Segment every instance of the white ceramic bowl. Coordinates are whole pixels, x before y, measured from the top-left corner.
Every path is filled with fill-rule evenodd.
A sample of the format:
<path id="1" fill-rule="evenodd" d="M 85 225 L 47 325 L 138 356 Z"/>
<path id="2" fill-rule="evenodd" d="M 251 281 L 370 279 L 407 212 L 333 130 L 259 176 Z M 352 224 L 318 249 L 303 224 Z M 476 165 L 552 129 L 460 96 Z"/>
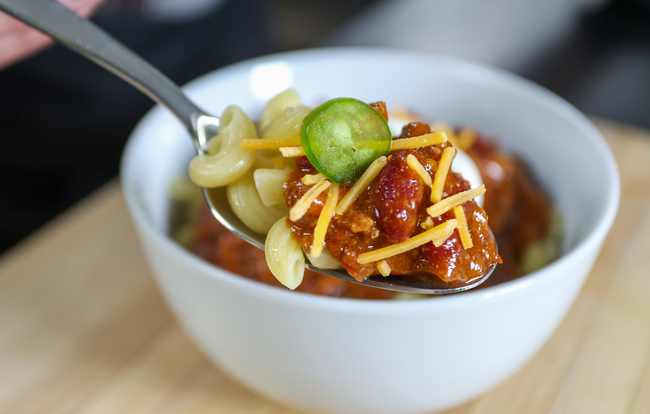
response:
<path id="1" fill-rule="evenodd" d="M 308 105 L 336 96 L 351 96 L 367 101 L 384 100 L 390 105 L 403 104 L 430 118 L 463 125 L 473 125 L 528 162 L 564 216 L 563 257 L 542 270 L 510 282 L 475 292 L 416 301 L 367 301 L 310 296 L 257 283 L 212 266 L 180 248 L 166 235 L 168 206 L 167 191 L 169 180 L 183 174 L 194 147 L 178 122 L 162 108 L 155 108 L 141 121 L 127 144 L 122 163 L 122 184 L 126 199 L 154 275 L 175 315 L 199 347 L 223 370 L 247 387 L 282 404 L 314 412 L 347 413 L 418 413 L 444 409 L 467 401 L 496 386 L 522 366 L 544 344 L 569 309 L 590 270 L 614 218 L 618 206 L 619 190 L 617 170 L 611 152 L 595 127 L 575 108 L 546 90 L 509 73 L 436 56 L 403 51 L 355 48 L 299 51 L 260 58 L 229 66 L 191 82 L 186 91 L 202 106 L 218 116 L 228 104 L 238 104 L 254 118 L 271 96 L 287 87 L 296 87 Z"/>

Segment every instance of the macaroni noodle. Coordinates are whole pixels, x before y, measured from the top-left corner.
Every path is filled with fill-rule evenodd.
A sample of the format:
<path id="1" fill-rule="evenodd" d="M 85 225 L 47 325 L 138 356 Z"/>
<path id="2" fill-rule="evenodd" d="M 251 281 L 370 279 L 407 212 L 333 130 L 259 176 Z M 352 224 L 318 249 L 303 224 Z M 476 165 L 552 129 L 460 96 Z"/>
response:
<path id="1" fill-rule="evenodd" d="M 189 169 L 190 178 L 197 184 L 203 187 L 217 187 L 227 185 L 242 176 L 253 164 L 256 155 L 254 151 L 240 149 L 240 143 L 245 139 L 257 138 L 255 126 L 245 113 L 238 106 L 228 106 L 222 115 L 219 134 L 208 142 L 208 154 L 198 155 L 190 162 Z"/>
<path id="2" fill-rule="evenodd" d="M 282 217 L 272 226 L 267 235 L 265 246 L 265 255 L 269 268 L 273 274 L 282 284 L 290 289 L 295 289 L 302 281 L 304 273 L 304 257 L 302 247 L 298 242 L 294 240 L 288 227 L 286 222 L 286 218 Z"/>
<path id="3" fill-rule="evenodd" d="M 266 206 L 263 202 L 254 183 L 253 173 L 247 172 L 240 178 L 227 186 L 227 196 L 231 207 L 236 216 L 248 227 L 255 232 L 262 234 L 266 234 L 274 223 L 281 217 L 286 217 L 286 207 L 284 204 L 273 206 Z"/>

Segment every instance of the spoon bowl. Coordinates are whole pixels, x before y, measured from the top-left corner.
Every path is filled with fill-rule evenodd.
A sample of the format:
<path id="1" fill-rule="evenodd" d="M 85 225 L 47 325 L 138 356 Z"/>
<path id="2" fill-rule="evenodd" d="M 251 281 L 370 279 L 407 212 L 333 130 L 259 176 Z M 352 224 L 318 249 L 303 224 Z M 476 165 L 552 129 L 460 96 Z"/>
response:
<path id="1" fill-rule="evenodd" d="M 53 0 L 0 0 L 0 9 L 51 37 L 65 46 L 100 65 L 134 86 L 155 101 L 170 110 L 189 132 L 198 154 L 203 154 L 206 150 L 208 140 L 217 134 L 220 122 L 218 118 L 209 115 L 192 102 L 177 85 L 155 68 L 95 25 Z M 385 277 L 375 276 L 359 282 L 343 270 L 327 270 L 317 268 L 307 263 L 305 268 L 346 281 L 384 289 L 410 293 L 433 294 L 442 294 L 455 293 L 476 287 L 488 278 L 494 269 L 494 265 L 484 276 L 465 283 L 446 283 L 440 280 L 428 282 L 414 282 L 398 276 Z M 231 210 L 225 195 L 225 188 L 207 189 L 203 188 L 204 197 L 215 218 L 230 231 L 258 248 L 263 249 L 265 237 L 251 230 L 240 221 Z"/>

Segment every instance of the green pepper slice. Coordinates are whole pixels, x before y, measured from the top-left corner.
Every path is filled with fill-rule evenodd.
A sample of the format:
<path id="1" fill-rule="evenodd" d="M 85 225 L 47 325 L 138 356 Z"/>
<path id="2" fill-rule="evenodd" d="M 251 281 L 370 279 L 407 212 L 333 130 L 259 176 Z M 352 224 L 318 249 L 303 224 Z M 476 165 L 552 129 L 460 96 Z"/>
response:
<path id="1" fill-rule="evenodd" d="M 300 132 L 301 144 L 308 158 L 314 167 L 325 176 L 335 182 L 353 181 L 359 177 L 375 159 L 388 154 L 392 140 L 391 132 L 387 123 L 383 116 L 371 106 L 356 99 L 343 97 L 330 100 L 322 104 L 310 112 L 303 120 Z"/>

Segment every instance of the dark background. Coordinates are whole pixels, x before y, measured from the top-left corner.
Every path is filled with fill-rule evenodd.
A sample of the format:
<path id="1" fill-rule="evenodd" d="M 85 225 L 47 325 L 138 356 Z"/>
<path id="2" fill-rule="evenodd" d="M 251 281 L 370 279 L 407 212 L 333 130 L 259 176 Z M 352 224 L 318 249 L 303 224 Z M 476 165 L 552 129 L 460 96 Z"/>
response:
<path id="1" fill-rule="evenodd" d="M 56 46 L 0 72 L 0 252 L 7 249 L 100 186 L 117 175 L 122 147 L 134 125 L 152 105 L 148 99 L 115 77 L 60 46 Z M 214 12 L 190 23 L 150 22 L 138 16 L 99 10 L 95 22 L 147 59 L 178 83 L 183 84 L 202 74 L 227 64 L 258 55 L 292 49 L 346 43 L 345 39 L 331 40 L 340 28 L 356 24 L 356 20 L 386 2 L 381 0 L 235 0 L 226 3 Z M 576 12 L 569 30 L 540 51 L 533 50 L 527 64 L 512 70 L 552 90 L 588 114 L 650 129 L 650 0 L 604 0 Z"/>

